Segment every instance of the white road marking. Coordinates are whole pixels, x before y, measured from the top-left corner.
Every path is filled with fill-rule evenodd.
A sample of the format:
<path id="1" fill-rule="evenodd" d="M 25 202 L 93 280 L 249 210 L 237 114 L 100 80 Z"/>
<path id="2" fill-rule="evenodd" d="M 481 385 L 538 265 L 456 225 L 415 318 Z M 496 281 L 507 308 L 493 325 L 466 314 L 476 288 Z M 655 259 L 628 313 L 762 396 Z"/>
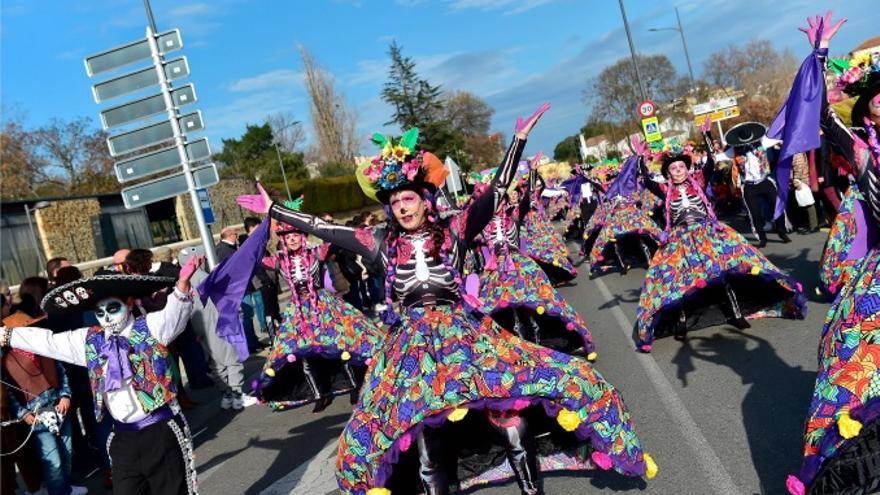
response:
<path id="1" fill-rule="evenodd" d="M 295 469 L 260 492 L 260 495 L 325 495 L 338 489 L 335 476 L 335 462 L 338 440 L 334 438 L 319 452 L 307 462 L 302 464 Z"/>
<path id="2" fill-rule="evenodd" d="M 724 467 L 720 459 L 711 447 L 694 420 L 670 383 L 652 357 L 648 354 L 637 353 L 636 357 L 653 385 L 664 407 L 671 417 L 678 425 L 683 434 L 683 438 L 694 453 L 694 459 L 697 464 L 707 476 L 712 493 L 723 494 L 737 494 L 741 493 L 728 471 Z M 610 308 L 622 332 L 628 341 L 632 342 L 633 325 L 624 313 L 618 303 Z M 614 298 L 607 286 L 602 280 L 597 278 L 594 281 L 605 299 L 611 302 Z"/>

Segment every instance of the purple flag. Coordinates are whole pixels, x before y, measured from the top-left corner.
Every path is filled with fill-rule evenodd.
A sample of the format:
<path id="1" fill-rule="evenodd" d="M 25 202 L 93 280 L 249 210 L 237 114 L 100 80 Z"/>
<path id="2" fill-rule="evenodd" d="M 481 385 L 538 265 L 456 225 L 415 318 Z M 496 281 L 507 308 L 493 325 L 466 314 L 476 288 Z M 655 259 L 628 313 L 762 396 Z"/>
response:
<path id="1" fill-rule="evenodd" d="M 267 218 L 251 233 L 241 247 L 213 270 L 198 288 L 203 305 L 209 298 L 218 310 L 217 335 L 226 340 L 237 349 L 240 361 L 247 359 L 249 353 L 244 335 L 244 330 L 239 314 L 240 306 L 249 283 L 257 266 L 262 260 L 268 242 L 270 220 Z"/>
<path id="2" fill-rule="evenodd" d="M 824 74 L 820 57 L 827 55 L 827 49 L 816 48 L 803 62 L 794 80 L 790 94 L 770 126 L 767 136 L 774 139 L 781 139 L 783 143 L 776 170 L 777 186 L 777 198 L 774 219 L 782 215 L 787 204 L 792 163 L 792 158 L 795 154 L 809 151 L 820 147 L 820 118 L 825 92 Z"/>
<path id="3" fill-rule="evenodd" d="M 623 196 L 627 196 L 638 191 L 638 180 L 639 156 L 633 155 L 626 159 L 622 167 L 618 176 L 609 187 L 606 193 L 606 198 L 611 199 L 618 195 Z"/>

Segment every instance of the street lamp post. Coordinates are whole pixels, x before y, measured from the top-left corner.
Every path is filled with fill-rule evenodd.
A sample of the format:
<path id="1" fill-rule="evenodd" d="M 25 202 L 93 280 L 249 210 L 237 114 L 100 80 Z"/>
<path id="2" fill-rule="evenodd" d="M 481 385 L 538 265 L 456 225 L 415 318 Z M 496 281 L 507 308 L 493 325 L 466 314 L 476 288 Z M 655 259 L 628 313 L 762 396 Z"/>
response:
<path id="1" fill-rule="evenodd" d="M 41 269 L 46 266 L 43 258 L 42 251 L 39 244 L 34 228 L 31 213 L 33 211 L 44 208 L 49 206 L 49 203 L 45 201 L 38 201 L 31 209 L 26 203 L 24 206 L 32 241 L 36 252 Z"/>
<path id="2" fill-rule="evenodd" d="M 631 55 L 634 69 L 640 90 L 641 94 L 643 100 L 647 100 L 648 96 L 642 79 L 632 38 L 631 32 L 626 14 L 623 0 L 619 0 L 619 4 Z"/>
<path id="3" fill-rule="evenodd" d="M 648 30 L 652 32 L 671 30 L 679 32 L 683 46 L 685 56 L 688 68 L 689 77 L 692 91 L 696 90 L 695 80 L 693 72 L 692 65 L 684 33 L 683 27 L 681 23 L 679 12 L 676 6 L 675 10 L 677 22 L 677 27 L 653 28 Z"/>
<path id="4" fill-rule="evenodd" d="M 286 175 L 286 171 L 283 162 L 278 143 L 278 137 L 275 133 L 280 133 L 286 129 L 295 125 L 300 124 L 300 121 L 294 121 L 277 130 L 273 130 L 273 143 L 275 147 L 279 163 L 279 165 L 282 175 L 287 195 L 289 201 L 292 201 L 292 196 L 289 187 Z"/>

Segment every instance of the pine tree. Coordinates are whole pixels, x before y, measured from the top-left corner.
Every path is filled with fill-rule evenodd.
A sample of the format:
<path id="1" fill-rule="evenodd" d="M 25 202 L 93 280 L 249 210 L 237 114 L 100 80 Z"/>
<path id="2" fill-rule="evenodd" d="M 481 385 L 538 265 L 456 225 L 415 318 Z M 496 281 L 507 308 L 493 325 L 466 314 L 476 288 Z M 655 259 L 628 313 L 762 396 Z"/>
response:
<path id="1" fill-rule="evenodd" d="M 412 58 L 403 56 L 401 46 L 392 41 L 388 52 L 391 58 L 387 81 L 384 86 L 382 93 L 383 100 L 393 106 L 395 110 L 392 119 L 385 124 L 397 123 L 403 130 L 413 127 L 424 127 L 438 118 L 443 107 L 441 95 L 441 89 L 439 85 L 431 85 L 426 79 L 420 79 L 416 71 L 416 63 Z"/>

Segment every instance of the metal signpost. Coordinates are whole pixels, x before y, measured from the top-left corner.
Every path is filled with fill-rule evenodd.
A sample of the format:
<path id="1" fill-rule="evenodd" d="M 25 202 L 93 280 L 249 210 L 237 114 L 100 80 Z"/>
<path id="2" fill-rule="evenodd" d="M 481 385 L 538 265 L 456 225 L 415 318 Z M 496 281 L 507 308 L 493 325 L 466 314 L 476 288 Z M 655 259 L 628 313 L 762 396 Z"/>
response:
<path id="1" fill-rule="evenodd" d="M 163 114 L 164 119 L 112 134 L 106 141 L 112 157 L 128 156 L 116 162 L 115 169 L 118 182 L 123 183 L 169 171 L 174 173 L 124 188 L 121 193 L 125 206 L 130 209 L 140 207 L 185 193 L 189 194 L 209 267 L 213 268 L 216 264 L 212 233 L 207 226 L 214 221 L 206 188 L 219 182 L 216 165 L 212 163 L 195 167 L 191 164 L 210 159 L 211 153 L 206 137 L 189 142 L 186 133 L 204 129 L 204 122 L 199 110 L 180 115 L 179 108 L 198 101 L 193 84 L 172 88 L 171 81 L 190 76 L 190 68 L 184 56 L 166 62 L 163 55 L 183 48 L 183 43 L 178 29 L 157 34 L 149 2 L 144 0 L 149 22 L 145 38 L 115 47 L 85 59 L 86 72 L 90 77 L 142 61 L 151 60 L 152 66 L 143 68 L 94 84 L 92 89 L 96 104 L 153 87 L 159 86 L 160 92 L 102 110 L 100 114 L 102 124 L 105 130 L 115 129 Z M 173 145 L 144 153 L 142 149 L 172 141 Z"/>
<path id="2" fill-rule="evenodd" d="M 695 105 L 692 109 L 695 118 L 694 122 L 697 127 L 703 124 L 706 118 L 710 117 L 717 125 L 720 138 L 723 143 L 724 133 L 720 121 L 740 116 L 740 111 L 737 105 L 737 101 L 736 97 L 724 97 L 717 99 L 712 99 L 708 102 Z"/>

